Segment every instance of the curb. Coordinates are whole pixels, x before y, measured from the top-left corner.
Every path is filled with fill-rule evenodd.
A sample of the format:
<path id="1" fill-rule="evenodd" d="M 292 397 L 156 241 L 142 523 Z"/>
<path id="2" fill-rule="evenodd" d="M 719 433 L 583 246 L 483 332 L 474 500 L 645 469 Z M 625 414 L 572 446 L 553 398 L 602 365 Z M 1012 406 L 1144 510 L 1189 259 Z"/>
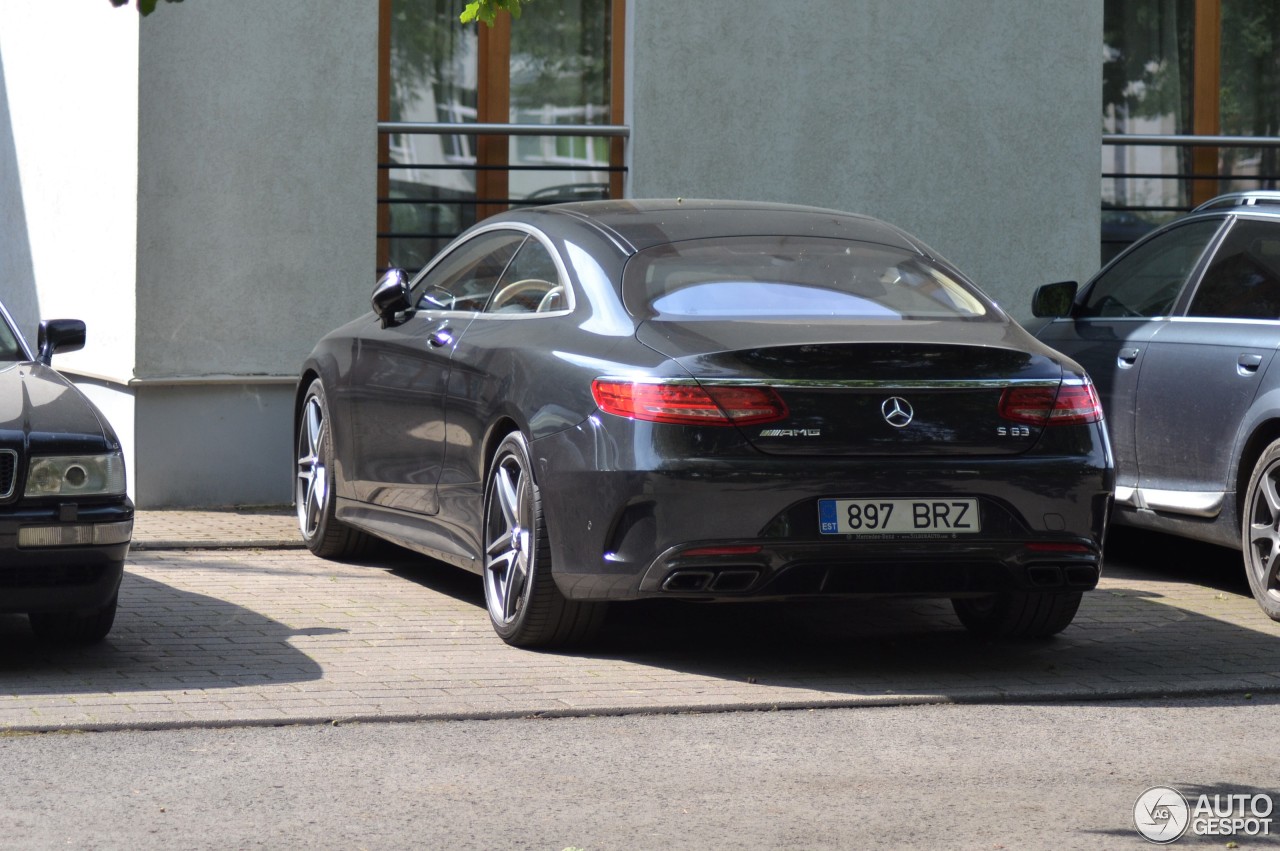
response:
<path id="1" fill-rule="evenodd" d="M 809 700 L 702 704 L 678 704 L 600 708 L 418 713 L 366 713 L 338 716 L 309 716 L 243 719 L 176 720 L 141 723 L 122 722 L 0 725 L 0 736 L 67 732 L 142 732 L 167 730 L 256 728 L 298 726 L 338 726 L 364 724 L 394 724 L 463 721 L 566 719 L 570 718 L 716 714 L 750 712 L 776 712 L 830 709 L 908 707 L 912 706 L 1086 703 L 1140 700 L 1171 700 L 1240 695 L 1246 699 L 1263 695 L 1280 695 L 1280 686 L 1249 686 L 1235 682 L 1218 684 L 1200 684 L 1188 688 L 1162 689 L 1143 687 L 1128 689 L 984 690 L 961 696 L 920 694 L 880 695 Z"/>

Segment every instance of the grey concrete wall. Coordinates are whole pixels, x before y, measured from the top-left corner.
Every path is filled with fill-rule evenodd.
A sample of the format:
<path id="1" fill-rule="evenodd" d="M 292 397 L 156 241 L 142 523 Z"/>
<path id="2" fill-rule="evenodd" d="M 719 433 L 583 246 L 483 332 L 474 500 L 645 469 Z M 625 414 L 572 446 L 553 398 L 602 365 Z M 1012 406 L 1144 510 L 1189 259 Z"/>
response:
<path id="1" fill-rule="evenodd" d="M 217 0 L 162 7 L 143 22 L 140 42 L 138 339 L 136 372 L 141 377 L 294 373 L 319 335 L 367 308 L 375 264 L 377 0 Z"/>
<path id="2" fill-rule="evenodd" d="M 283 504 L 291 500 L 295 473 L 291 417 L 293 393 L 292 385 L 229 385 L 178 387 L 139 387 L 136 392 L 136 463 L 132 471 L 140 507 L 173 507 Z"/>
<path id="3" fill-rule="evenodd" d="M 377 0 L 219 0 L 161 7 L 142 23 L 140 46 L 137 326 L 135 499 L 142 507 L 281 503 L 291 499 L 292 451 L 291 386 L 269 383 L 169 385 L 163 381 L 203 376 L 292 376 L 320 335 L 367 309 L 375 269 Z"/>
<path id="4" fill-rule="evenodd" d="M 907 229 L 959 266 L 1017 317 L 1028 318 L 1030 291 L 1041 282 L 1089 276 L 1098 267 L 1102 4 L 1009 0 L 818 0 L 801 4 L 754 0 L 732 4 L 645 0 L 629 4 L 629 99 L 631 194 L 635 196 L 733 197 L 813 204 L 875 215 Z"/>

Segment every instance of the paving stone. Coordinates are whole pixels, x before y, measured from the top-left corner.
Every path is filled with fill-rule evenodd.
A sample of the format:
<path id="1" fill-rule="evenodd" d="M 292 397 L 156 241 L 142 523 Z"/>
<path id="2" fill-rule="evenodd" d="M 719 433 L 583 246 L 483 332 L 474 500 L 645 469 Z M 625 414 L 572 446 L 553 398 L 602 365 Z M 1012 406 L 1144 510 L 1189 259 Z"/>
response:
<path id="1" fill-rule="evenodd" d="M 0 616 L 0 730 L 148 728 L 363 720 L 684 711 L 960 701 L 1059 700 L 1280 690 L 1280 625 L 1266 618 L 1246 592 L 1210 587 L 1123 564 L 1111 564 L 1098 592 L 1087 595 L 1075 622 L 1060 637 L 1044 642 L 1007 643 L 978 640 L 962 630 L 945 601 L 891 600 L 812 606 L 616 606 L 597 645 L 569 653 L 521 651 L 504 645 L 490 629 L 477 577 L 415 557 L 393 557 L 391 565 L 337 563 L 317 559 L 300 547 L 291 511 L 277 509 L 227 512 L 139 512 L 115 630 L 101 646 L 61 650 L 36 644 L 22 616 Z"/>

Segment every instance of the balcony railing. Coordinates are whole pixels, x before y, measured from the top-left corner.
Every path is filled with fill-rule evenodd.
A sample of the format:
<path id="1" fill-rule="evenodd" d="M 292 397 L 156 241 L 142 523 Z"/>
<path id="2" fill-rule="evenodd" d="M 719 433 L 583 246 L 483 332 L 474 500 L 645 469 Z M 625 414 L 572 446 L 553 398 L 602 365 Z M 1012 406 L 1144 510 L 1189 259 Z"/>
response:
<path id="1" fill-rule="evenodd" d="M 503 210 L 575 200 L 594 200 L 623 197 L 625 175 L 625 145 L 631 133 L 628 126 L 584 124 L 515 124 L 379 122 L 378 258 L 379 272 L 390 266 L 413 269 L 423 265 L 449 241 L 473 223 Z M 440 137 L 437 147 L 421 153 L 412 137 Z M 528 139 L 536 143 L 528 149 L 511 150 L 510 138 Z M 476 137 L 495 137 L 498 145 L 478 145 Z"/>
<path id="2" fill-rule="evenodd" d="M 1115 165 L 1103 168 L 1102 261 L 1106 261 L 1148 231 L 1188 211 L 1209 198 L 1226 192 L 1254 189 L 1274 189 L 1280 181 L 1280 138 L 1271 137 L 1132 134 L 1103 134 L 1104 162 L 1109 156 Z M 1218 149 L 1257 152 L 1247 157 L 1221 157 Z"/>

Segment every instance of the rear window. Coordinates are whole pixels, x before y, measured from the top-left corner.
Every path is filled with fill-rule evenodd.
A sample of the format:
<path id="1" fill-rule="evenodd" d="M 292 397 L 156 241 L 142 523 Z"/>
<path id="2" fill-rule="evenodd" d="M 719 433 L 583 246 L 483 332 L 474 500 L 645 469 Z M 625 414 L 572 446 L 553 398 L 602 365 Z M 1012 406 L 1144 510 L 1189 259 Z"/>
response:
<path id="1" fill-rule="evenodd" d="M 838 317 L 868 319 L 941 319 L 985 317 L 992 309 L 987 301 L 974 290 L 917 254 L 877 244 L 843 240 L 788 237 L 735 237 L 694 240 L 664 245 L 639 252 L 626 264 L 623 294 L 628 311 L 639 318 L 702 319 L 792 317 Z"/>

